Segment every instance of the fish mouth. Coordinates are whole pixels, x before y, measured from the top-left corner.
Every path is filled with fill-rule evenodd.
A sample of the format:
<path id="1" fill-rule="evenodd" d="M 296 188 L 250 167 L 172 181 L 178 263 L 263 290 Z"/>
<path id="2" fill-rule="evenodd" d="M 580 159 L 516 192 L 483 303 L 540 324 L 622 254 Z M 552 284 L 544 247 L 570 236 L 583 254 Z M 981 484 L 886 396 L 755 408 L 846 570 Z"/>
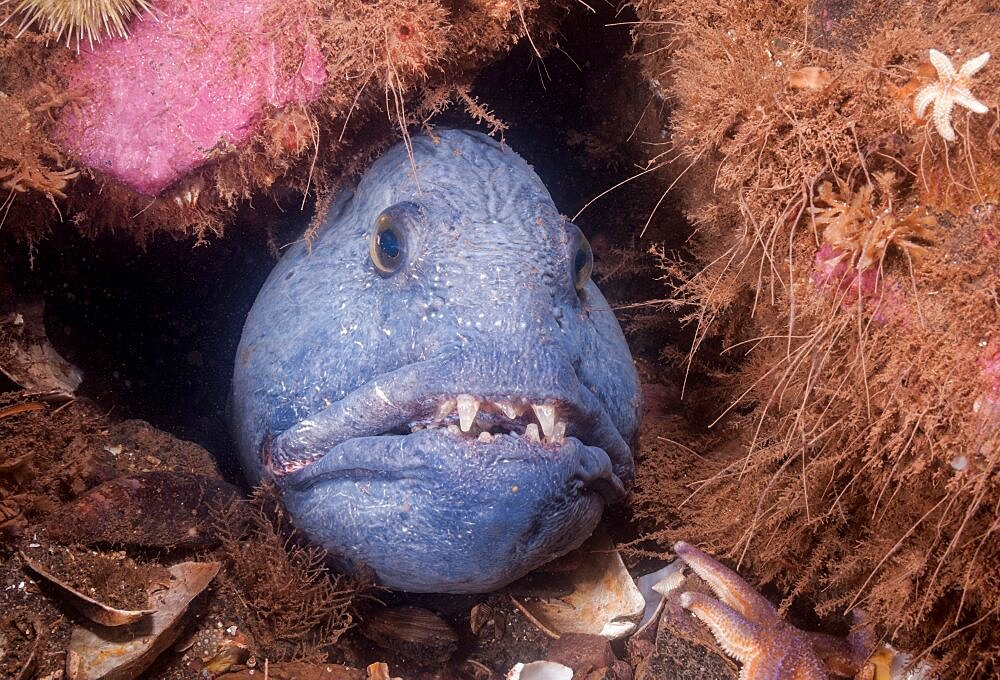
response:
<path id="1" fill-rule="evenodd" d="M 260 451 L 265 468 L 277 479 L 287 478 L 298 487 L 328 477 L 338 470 L 364 474 L 400 473 L 400 466 L 372 456 L 366 461 L 353 454 L 336 465 L 336 451 L 354 451 L 359 447 L 343 445 L 364 439 L 372 449 L 379 449 L 379 440 L 426 441 L 432 436 L 439 445 L 449 446 L 483 462 L 504 456 L 506 450 L 518 458 L 534 457 L 556 461 L 577 450 L 588 450 L 588 458 L 605 458 L 606 479 L 593 478 L 589 481 L 609 503 L 623 499 L 635 475 L 631 449 L 592 390 L 582 384 L 574 377 L 536 386 L 530 395 L 524 391 L 456 388 L 431 392 L 418 388 L 436 382 L 430 378 L 449 375 L 438 360 L 416 363 L 372 380 L 323 410 L 274 437 L 267 437 Z M 326 457 L 325 465 L 315 465 Z"/>

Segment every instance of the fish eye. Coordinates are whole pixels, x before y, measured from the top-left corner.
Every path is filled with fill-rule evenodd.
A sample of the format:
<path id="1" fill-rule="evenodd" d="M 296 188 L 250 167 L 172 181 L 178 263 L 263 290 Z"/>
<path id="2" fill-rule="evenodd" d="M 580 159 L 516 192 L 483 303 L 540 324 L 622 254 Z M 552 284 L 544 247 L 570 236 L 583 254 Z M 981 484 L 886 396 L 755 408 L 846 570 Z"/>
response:
<path id="1" fill-rule="evenodd" d="M 578 292 L 582 292 L 589 281 L 593 270 L 593 252 L 590 244 L 586 237 L 580 232 L 573 258 L 573 273 L 574 285 Z"/>
<path id="2" fill-rule="evenodd" d="M 395 205 L 385 210 L 377 217 L 370 237 L 369 252 L 372 263 L 379 274 L 386 277 L 390 276 L 400 270 L 406 259 L 407 243 L 406 233 L 407 217 L 410 213 L 416 211 L 416 206 L 404 203 Z"/>

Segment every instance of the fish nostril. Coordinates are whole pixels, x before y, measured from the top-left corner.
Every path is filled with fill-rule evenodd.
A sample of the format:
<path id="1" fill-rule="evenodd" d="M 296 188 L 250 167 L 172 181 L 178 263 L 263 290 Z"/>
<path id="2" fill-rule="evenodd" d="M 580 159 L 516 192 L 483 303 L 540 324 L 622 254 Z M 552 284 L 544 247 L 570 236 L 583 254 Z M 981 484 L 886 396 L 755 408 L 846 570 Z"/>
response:
<path id="1" fill-rule="evenodd" d="M 565 331 L 565 328 L 563 320 L 563 313 L 561 308 L 555 307 L 553 310 L 553 317 L 560 329 L 561 330 Z"/>

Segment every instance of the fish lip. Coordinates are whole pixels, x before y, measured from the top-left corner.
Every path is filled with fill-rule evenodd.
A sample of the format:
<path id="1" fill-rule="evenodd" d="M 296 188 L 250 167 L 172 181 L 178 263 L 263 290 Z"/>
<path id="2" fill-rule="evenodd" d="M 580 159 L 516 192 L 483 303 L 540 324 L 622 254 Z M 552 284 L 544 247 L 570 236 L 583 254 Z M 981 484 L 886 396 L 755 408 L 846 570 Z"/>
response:
<path id="1" fill-rule="evenodd" d="M 317 485 L 341 481 L 354 483 L 368 479 L 414 479 L 434 465 L 448 467 L 452 472 L 457 468 L 468 468 L 474 471 L 480 466 L 495 464 L 537 464 L 543 454 L 545 465 L 565 468 L 567 480 L 577 480 L 583 483 L 585 489 L 599 495 L 607 505 L 620 502 L 628 492 L 625 483 L 611 470 L 612 462 L 606 451 L 598 446 L 588 446 L 575 437 L 567 436 L 563 444 L 558 446 L 532 443 L 517 435 L 498 434 L 491 444 L 451 434 L 443 428 L 417 431 L 407 434 L 352 438 L 338 445 L 310 464 L 285 474 L 281 482 L 291 490 L 302 493 Z M 369 439 L 373 445 L 406 444 L 408 440 L 426 443 L 435 441 L 446 444 L 452 460 L 440 461 L 441 448 L 437 448 L 434 461 L 409 456 L 395 460 L 380 459 L 376 466 L 368 455 L 343 455 L 344 450 L 357 450 L 356 444 Z M 407 449 L 420 450 L 419 445 Z"/>
<path id="2" fill-rule="evenodd" d="M 453 383 L 429 390 L 424 386 L 441 382 L 440 375 L 453 375 L 448 364 L 452 357 L 438 356 L 376 377 L 355 389 L 319 413 L 315 414 L 277 435 L 266 435 L 260 449 L 263 466 L 274 479 L 279 480 L 315 464 L 340 444 L 358 438 L 411 436 L 416 433 L 392 434 L 393 429 L 416 422 L 430 413 L 444 400 L 454 399 L 460 394 L 472 394 L 481 401 L 516 401 L 522 404 L 548 404 L 556 407 L 559 419 L 566 422 L 566 441 L 573 437 L 583 445 L 600 449 L 609 457 L 616 476 L 627 490 L 634 479 L 634 466 L 630 444 L 624 440 L 601 401 L 574 376 L 573 384 L 526 390 L 467 390 L 460 376 L 453 376 Z M 540 457 L 556 448 L 542 442 L 531 449 Z M 493 444 L 476 442 L 487 451 Z"/>

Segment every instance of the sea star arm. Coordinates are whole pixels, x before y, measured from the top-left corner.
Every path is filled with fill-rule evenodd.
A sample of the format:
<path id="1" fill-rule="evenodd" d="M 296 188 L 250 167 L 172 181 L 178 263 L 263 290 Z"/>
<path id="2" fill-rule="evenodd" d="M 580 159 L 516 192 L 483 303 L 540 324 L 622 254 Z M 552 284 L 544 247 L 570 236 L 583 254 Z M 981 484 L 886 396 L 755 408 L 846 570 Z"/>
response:
<path id="1" fill-rule="evenodd" d="M 933 118 L 934 124 L 940 135 L 944 139 L 948 141 L 954 141 L 956 136 L 950 120 L 955 101 L 953 97 L 949 95 L 944 95 L 936 98 L 933 110 Z"/>
<path id="2" fill-rule="evenodd" d="M 923 118 L 930 104 L 939 96 L 940 90 L 939 86 L 935 84 L 930 84 L 921 88 L 914 97 L 914 112 L 918 118 Z"/>
<path id="3" fill-rule="evenodd" d="M 969 78 L 981 69 L 990 60 L 990 52 L 987 51 L 977 57 L 966 62 L 963 65 L 959 70 L 958 75 L 959 78 Z"/>
<path id="4" fill-rule="evenodd" d="M 748 664 L 757 656 L 760 644 L 761 625 L 746 620 L 739 612 L 718 601 L 698 592 L 685 592 L 680 597 L 680 604 L 708 626 L 719 644 L 727 654 L 744 664 Z"/>
<path id="5" fill-rule="evenodd" d="M 858 609 L 852 612 L 853 624 L 851 630 L 846 639 L 820 633 L 807 633 L 816 656 L 820 658 L 831 672 L 848 677 L 854 677 L 869 658 L 875 648 L 874 634 L 865 614 Z"/>
<path id="6" fill-rule="evenodd" d="M 982 102 L 977 99 L 968 92 L 959 91 L 955 93 L 954 98 L 955 103 L 964 107 L 977 114 L 983 114 L 988 112 L 989 108 Z"/>
<path id="7" fill-rule="evenodd" d="M 806 633 L 816 657 L 821 660 L 827 669 L 839 676 L 854 677 L 867 659 L 872 648 L 870 642 L 861 641 L 852 637 L 845 639 L 822 633 Z"/>
<path id="8" fill-rule="evenodd" d="M 721 601 L 741 614 L 748 619 L 765 625 L 769 622 L 780 620 L 771 603 L 760 595 L 737 574 L 693 546 L 684 542 L 677 542 L 674 547 L 675 552 L 700 578 L 706 582 Z"/>
<path id="9" fill-rule="evenodd" d="M 954 79 L 957 74 L 951 61 L 946 55 L 935 49 L 930 49 L 929 56 L 931 62 L 938 74 L 940 80 L 942 81 Z"/>

